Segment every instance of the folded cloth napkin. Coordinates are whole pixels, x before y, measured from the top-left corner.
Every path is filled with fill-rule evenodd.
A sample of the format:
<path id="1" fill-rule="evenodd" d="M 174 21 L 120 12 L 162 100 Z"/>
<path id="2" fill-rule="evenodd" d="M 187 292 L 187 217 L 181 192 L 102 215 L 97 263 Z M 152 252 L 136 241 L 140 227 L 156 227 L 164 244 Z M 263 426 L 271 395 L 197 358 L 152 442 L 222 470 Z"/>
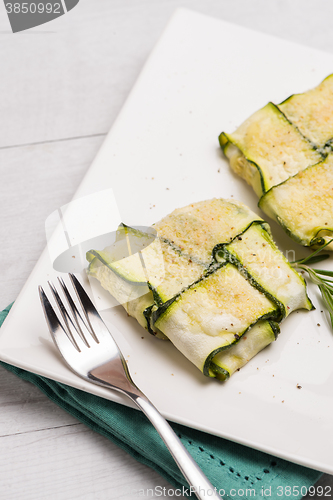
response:
<path id="1" fill-rule="evenodd" d="M 238 498 L 244 497 L 281 500 L 281 498 L 298 499 L 305 495 L 309 487 L 315 483 L 321 476 L 320 472 L 300 466 L 224 439 L 177 424 L 171 423 L 172 427 L 192 456 L 222 496 Z M 34 384 L 54 402 L 93 430 L 106 437 L 133 456 L 136 460 L 147 465 L 156 471 L 174 486 L 174 496 L 193 496 L 189 490 L 186 482 L 158 434 L 142 412 L 87 393 L 2 362 L 1 365 L 21 378 Z M 0 314 L 0 327 L 9 313 L 11 306 L 7 306 Z M 172 492 L 157 490 L 155 496 L 171 496 Z M 147 492 L 136 492 L 140 495 L 145 496 Z"/>

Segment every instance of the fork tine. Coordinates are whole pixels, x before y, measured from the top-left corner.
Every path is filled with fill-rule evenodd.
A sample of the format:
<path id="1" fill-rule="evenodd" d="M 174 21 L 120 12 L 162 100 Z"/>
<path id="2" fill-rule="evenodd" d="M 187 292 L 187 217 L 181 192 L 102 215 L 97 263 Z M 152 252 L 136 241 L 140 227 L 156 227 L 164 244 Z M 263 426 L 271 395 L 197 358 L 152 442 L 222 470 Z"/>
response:
<path id="1" fill-rule="evenodd" d="M 58 306 L 60 312 L 66 328 L 66 329 L 63 330 L 66 331 L 67 336 L 69 336 L 71 341 L 73 342 L 76 348 L 80 351 L 80 349 L 73 335 L 70 327 L 70 323 L 74 329 L 75 330 L 80 334 L 80 333 L 77 328 L 73 322 L 66 309 L 57 291 L 52 282 L 48 281 L 51 290 L 53 295 L 57 302 Z M 45 297 L 47 298 L 45 294 L 44 292 Z"/>
<path id="2" fill-rule="evenodd" d="M 90 298 L 75 275 L 69 273 L 70 278 L 74 289 L 81 304 L 83 312 L 84 312 L 87 320 L 94 335 L 96 341 L 99 342 L 98 337 L 99 336 L 104 335 L 111 336 L 107 328 L 98 312 L 95 307 Z M 97 334 L 96 330 L 98 331 L 98 335 Z"/>
<path id="3" fill-rule="evenodd" d="M 58 347 L 61 354 L 67 349 L 69 348 L 69 343 L 76 348 L 79 353 L 81 351 L 74 339 L 69 337 L 66 331 L 63 327 L 58 318 L 42 287 L 40 285 L 38 288 L 41 302 L 45 318 L 49 328 L 49 330 L 54 341 Z"/>
<path id="4" fill-rule="evenodd" d="M 61 286 L 71 311 L 76 324 L 75 328 L 87 347 L 90 347 L 89 343 L 81 327 L 80 322 L 88 331 L 91 335 L 91 329 L 89 323 L 88 324 L 89 326 L 85 323 L 70 294 L 66 285 L 64 281 L 61 277 L 58 277 L 58 280 Z"/>

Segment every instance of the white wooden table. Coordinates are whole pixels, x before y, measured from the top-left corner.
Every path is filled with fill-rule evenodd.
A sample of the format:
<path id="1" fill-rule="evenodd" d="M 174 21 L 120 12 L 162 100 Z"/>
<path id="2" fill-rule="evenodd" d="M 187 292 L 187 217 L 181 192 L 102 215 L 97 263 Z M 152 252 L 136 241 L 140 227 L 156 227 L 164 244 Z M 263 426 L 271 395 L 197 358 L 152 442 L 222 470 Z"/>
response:
<path id="1" fill-rule="evenodd" d="M 154 0 L 82 0 L 69 14 L 43 26 L 13 35 L 2 3 L 0 7 L 0 206 L 1 227 L 0 264 L 0 310 L 16 298 L 45 245 L 44 221 L 51 212 L 70 200 L 122 106 L 144 62 L 174 10 L 179 6 L 188 7 L 213 16 L 333 53 L 333 32 L 332 27 L 333 4 L 328 0 L 235 0 Z M 159 498 L 147 490 L 157 486 L 170 488 L 169 484 L 156 473 L 138 462 L 104 438 L 92 432 L 51 402 L 34 387 L 0 368 L 0 499 L 12 500 L 132 499 L 144 494 L 150 498 Z M 319 483 L 333 486 L 333 477 L 325 475 Z"/>

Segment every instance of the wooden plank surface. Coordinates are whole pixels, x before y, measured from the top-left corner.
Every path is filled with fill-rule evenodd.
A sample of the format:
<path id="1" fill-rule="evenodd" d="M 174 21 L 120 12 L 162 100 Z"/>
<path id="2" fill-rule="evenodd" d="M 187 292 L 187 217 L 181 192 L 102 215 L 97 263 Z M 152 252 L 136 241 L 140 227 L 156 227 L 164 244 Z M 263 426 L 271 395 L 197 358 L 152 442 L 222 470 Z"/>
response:
<path id="1" fill-rule="evenodd" d="M 107 439 L 95 433 L 59 408 L 31 384 L 23 381 L 0 367 L 1 384 L 0 399 L 0 498 L 8 500 L 33 500 L 47 498 L 61 500 L 88 499 L 131 499 L 138 495 L 140 489 L 155 488 L 156 484 L 169 490 L 170 485 L 154 471 L 134 459 Z"/>
<path id="2" fill-rule="evenodd" d="M 183 0 L 140 0 L 81 0 L 75 9 L 57 20 L 29 31 L 12 35 L 2 3 L 0 7 L 1 112 L 0 117 L 0 198 L 1 230 L 0 261 L 0 310 L 15 299 L 31 271 L 45 245 L 44 221 L 52 211 L 69 201 L 115 119 L 151 50 L 176 7 L 183 6 L 229 21 L 328 51 L 333 52 L 333 31 L 331 27 L 333 4 L 328 0 L 321 0 L 315 3 L 311 0 L 236 0 Z M 159 486 L 171 487 L 158 474 L 138 462 L 104 438 L 92 432 L 46 398 L 38 389 L 0 368 L 0 499 L 13 500 L 131 499 L 140 497 L 140 491 Z M 324 475 L 319 484 L 333 488 L 333 477 Z M 219 63 L 223 65 L 223 46 Z M 310 498 L 322 498 L 320 494 Z M 156 494 L 148 498 L 159 498 Z"/>
<path id="3" fill-rule="evenodd" d="M 85 173 L 95 156 L 104 138 L 103 134 L 79 139 L 37 143 L 31 145 L 12 148 L 0 148 L 0 163 L 6 175 L 2 175 L 1 186 L 1 232 L 4 243 L 0 249 L 0 309 L 4 308 L 16 298 L 39 256 L 46 245 L 45 220 L 54 210 L 69 202 Z"/>
<path id="4" fill-rule="evenodd" d="M 326 50 L 333 51 L 333 39 L 330 21 L 333 11 L 333 4 L 327 0 L 319 0 L 320 9 L 309 0 L 272 1 L 258 0 L 232 2 L 227 0 L 161 0 L 157 2 L 152 0 L 95 0 L 91 2 L 82 0 L 70 13 L 35 29 L 13 35 L 9 30 L 9 23 L 4 11 L 4 5 L 0 4 L 0 49 L 1 71 L 0 88 L 2 125 L 0 139 L 0 147 L 89 135 L 108 132 L 145 61 L 173 12 L 179 6 L 189 7 L 209 15 Z M 223 66 L 223 51 L 227 48 L 221 48 L 221 61 L 216 62 Z"/>

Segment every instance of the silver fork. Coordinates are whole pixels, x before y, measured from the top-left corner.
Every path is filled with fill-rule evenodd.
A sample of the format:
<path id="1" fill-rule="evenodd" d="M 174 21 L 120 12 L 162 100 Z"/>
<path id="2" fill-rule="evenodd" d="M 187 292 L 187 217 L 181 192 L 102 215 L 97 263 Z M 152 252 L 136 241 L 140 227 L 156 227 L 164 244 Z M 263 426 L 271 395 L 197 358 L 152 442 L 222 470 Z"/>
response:
<path id="1" fill-rule="evenodd" d="M 60 322 L 56 313 L 41 286 L 39 288 L 39 293 L 45 316 L 51 335 L 65 362 L 77 375 L 90 382 L 119 392 L 129 397 L 147 417 L 153 425 L 163 440 L 185 478 L 190 486 L 190 491 L 195 494 L 200 500 L 204 500 L 208 498 L 221 500 L 221 497 L 193 459 L 171 427 L 158 411 L 132 380 L 125 360 L 112 336 L 81 284 L 73 274 L 68 274 L 81 307 L 78 308 L 62 278 L 58 278 L 63 294 L 66 298 L 67 309 L 54 285 L 48 282 L 58 307 L 62 321 Z"/>

